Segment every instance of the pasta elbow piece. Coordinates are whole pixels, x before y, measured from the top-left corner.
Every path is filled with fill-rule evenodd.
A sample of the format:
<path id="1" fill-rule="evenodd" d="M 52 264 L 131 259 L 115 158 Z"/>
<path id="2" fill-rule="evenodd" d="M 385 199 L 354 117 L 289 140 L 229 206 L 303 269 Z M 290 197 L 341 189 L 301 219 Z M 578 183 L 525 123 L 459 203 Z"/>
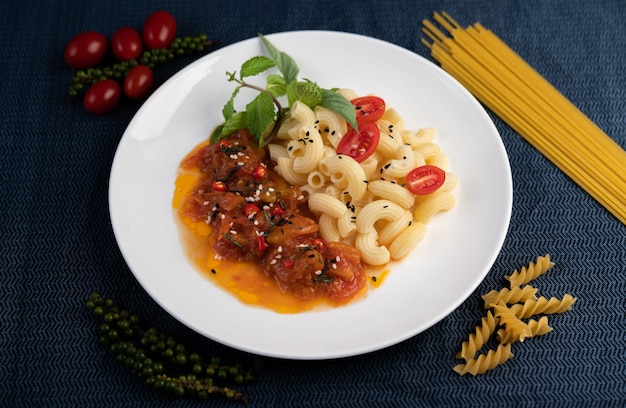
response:
<path id="1" fill-rule="evenodd" d="M 380 180 L 375 180 L 368 183 L 368 190 L 376 196 L 388 199 L 398 204 L 404 208 L 411 208 L 415 202 L 415 195 L 413 194 L 407 189 L 401 185 L 396 183 L 392 183 L 388 181 Z"/>
<path id="2" fill-rule="evenodd" d="M 361 253 L 363 261 L 371 265 L 383 265 L 389 262 L 390 258 L 390 251 L 385 247 L 377 244 L 377 235 L 375 231 L 373 231 L 366 233 L 356 233 L 355 246 Z"/>
<path id="3" fill-rule="evenodd" d="M 434 215 L 440 212 L 450 211 L 456 205 L 456 201 L 453 195 L 448 192 L 440 192 L 438 191 L 433 193 L 416 206 L 413 215 L 414 219 L 427 224 Z"/>
<path id="4" fill-rule="evenodd" d="M 372 202 L 363 207 L 359 213 L 359 215 L 356 220 L 357 231 L 364 233 L 375 232 L 375 225 L 378 220 L 393 220 L 402 216 L 404 212 L 403 208 L 397 204 L 389 200 L 381 199 Z"/>
<path id="5" fill-rule="evenodd" d="M 323 214 L 327 214 L 332 217 L 336 219 L 342 216 L 349 210 L 344 203 L 339 199 L 327 194 L 321 193 L 315 193 L 310 196 L 308 201 L 309 207 L 314 213 Z"/>
<path id="6" fill-rule="evenodd" d="M 418 242 L 422 240 L 426 234 L 427 229 L 425 224 L 418 222 L 414 222 L 404 229 L 394 240 L 389 247 L 390 254 L 393 259 L 399 259 L 403 258 L 416 246 Z"/>

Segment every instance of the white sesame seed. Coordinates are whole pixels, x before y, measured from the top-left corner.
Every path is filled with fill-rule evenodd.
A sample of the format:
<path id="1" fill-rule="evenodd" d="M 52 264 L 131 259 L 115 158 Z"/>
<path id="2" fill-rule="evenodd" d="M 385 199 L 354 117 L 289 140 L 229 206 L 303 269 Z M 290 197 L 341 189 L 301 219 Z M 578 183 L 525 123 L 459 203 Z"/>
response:
<path id="1" fill-rule="evenodd" d="M 283 248 L 282 246 L 278 246 L 277 250 L 280 254 L 281 252 L 282 254 Z"/>
<path id="2" fill-rule="evenodd" d="M 322 274 L 322 271 L 321 270 L 317 270 L 316 272 L 315 270 L 315 275 L 319 275 L 318 276 Z"/>
<path id="3" fill-rule="evenodd" d="M 335 263 L 333 263 L 332 266 L 333 269 L 337 269 L 337 264 Z"/>
<path id="4" fill-rule="evenodd" d="M 236 235 L 237 235 L 237 231 L 233 230 L 228 231 L 231 233 L 229 234 Z"/>
<path id="5" fill-rule="evenodd" d="M 270 265 L 274 265 L 278 262 L 277 261 L 276 259 L 272 259 L 270 262 Z"/>

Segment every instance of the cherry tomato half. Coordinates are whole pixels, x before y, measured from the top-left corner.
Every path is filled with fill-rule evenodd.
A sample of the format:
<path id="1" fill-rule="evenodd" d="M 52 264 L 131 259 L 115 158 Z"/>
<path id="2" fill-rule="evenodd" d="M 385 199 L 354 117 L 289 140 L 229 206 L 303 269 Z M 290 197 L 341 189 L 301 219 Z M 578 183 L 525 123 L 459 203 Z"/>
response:
<path id="1" fill-rule="evenodd" d="M 445 181 L 445 171 L 438 167 L 431 165 L 423 165 L 412 170 L 406 177 L 406 183 L 407 187 L 413 194 L 420 195 L 426 195 L 438 190 Z"/>
<path id="2" fill-rule="evenodd" d="M 357 123 L 375 122 L 381 118 L 385 111 L 385 103 L 383 99 L 375 96 L 365 96 L 363 97 L 355 98 L 350 102 L 355 106 L 357 117 Z"/>
<path id="3" fill-rule="evenodd" d="M 138 99 L 148 94 L 152 86 L 153 80 L 153 73 L 150 67 L 143 65 L 138 65 L 129 70 L 124 79 L 123 88 L 124 94 L 131 99 Z"/>
<path id="4" fill-rule="evenodd" d="M 344 154 L 354 158 L 357 162 L 361 162 L 368 158 L 377 148 L 380 138 L 380 132 L 377 125 L 372 122 L 368 122 L 359 124 L 359 133 L 352 128 L 343 136 L 337 147 L 337 153 Z"/>
<path id="5" fill-rule="evenodd" d="M 121 27 L 115 31 L 111 39 L 111 48 L 114 55 L 119 61 L 126 61 L 140 58 L 143 51 L 143 46 L 142 39 L 138 31 L 131 27 Z"/>
<path id="6" fill-rule="evenodd" d="M 84 107 L 90 112 L 97 115 L 103 114 L 113 109 L 119 101 L 121 97 L 121 91 L 120 86 L 117 81 L 110 79 L 106 79 L 95 83 L 86 91 L 83 101 Z"/>
<path id="7" fill-rule="evenodd" d="M 150 49 L 161 48 L 167 48 L 175 38 L 177 27 L 175 18 L 168 11 L 159 10 L 151 14 L 144 23 L 142 33 L 145 46 Z"/>
<path id="8" fill-rule="evenodd" d="M 64 50 L 64 58 L 68 65 L 77 69 L 83 69 L 95 66 L 103 59 L 107 51 L 108 41 L 104 35 L 98 32 L 92 31 L 89 31 L 78 34 L 69 41 Z"/>

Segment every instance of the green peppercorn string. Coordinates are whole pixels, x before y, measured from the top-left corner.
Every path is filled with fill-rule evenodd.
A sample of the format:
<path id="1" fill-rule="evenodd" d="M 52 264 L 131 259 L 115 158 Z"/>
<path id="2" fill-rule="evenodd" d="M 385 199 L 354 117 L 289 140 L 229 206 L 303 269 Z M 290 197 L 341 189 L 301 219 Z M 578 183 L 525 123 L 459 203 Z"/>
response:
<path id="1" fill-rule="evenodd" d="M 246 369 L 240 364 L 224 364 L 219 357 L 204 359 L 200 354 L 188 351 L 186 346 L 175 339 L 153 327 L 144 326 L 137 315 L 123 309 L 118 308 L 112 299 L 103 297 L 98 293 L 93 293 L 85 302 L 86 307 L 101 321 L 99 329 L 100 343 L 109 348 L 116 361 L 124 366 L 150 386 L 177 396 L 205 399 L 216 395 L 248 404 L 246 396 L 238 390 L 217 384 L 219 382 L 231 382 L 235 384 L 243 384 L 253 380 L 252 369 Z M 182 372 L 190 370 L 187 374 L 171 375 L 165 371 L 175 369 Z"/>
<path id="2" fill-rule="evenodd" d="M 151 68 L 167 63 L 175 58 L 200 53 L 211 47 L 217 45 L 217 43 L 208 39 L 206 34 L 201 34 L 197 36 L 176 37 L 168 48 L 146 50 L 138 59 L 114 63 L 113 65 L 99 68 L 95 67 L 77 71 L 72 79 L 69 89 L 69 96 L 76 97 L 93 84 L 99 81 L 106 79 L 122 80 L 130 69 L 138 65 L 145 65 Z"/>

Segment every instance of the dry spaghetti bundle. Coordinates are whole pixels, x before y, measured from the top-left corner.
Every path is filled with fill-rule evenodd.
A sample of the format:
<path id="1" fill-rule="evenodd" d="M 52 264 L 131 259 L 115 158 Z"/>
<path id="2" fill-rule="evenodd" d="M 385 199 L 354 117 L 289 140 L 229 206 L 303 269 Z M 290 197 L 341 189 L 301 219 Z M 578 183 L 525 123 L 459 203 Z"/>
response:
<path id="1" fill-rule="evenodd" d="M 423 32 L 432 42 L 422 38 L 423 43 L 431 50 L 432 57 L 449 73 L 467 88 L 473 95 L 502 119 L 622 222 L 626 225 L 626 152 L 583 113 L 492 32 L 478 23 L 465 29 L 445 13 L 435 13 L 434 19 L 442 28 L 444 32 L 429 21 L 423 21 Z"/>

